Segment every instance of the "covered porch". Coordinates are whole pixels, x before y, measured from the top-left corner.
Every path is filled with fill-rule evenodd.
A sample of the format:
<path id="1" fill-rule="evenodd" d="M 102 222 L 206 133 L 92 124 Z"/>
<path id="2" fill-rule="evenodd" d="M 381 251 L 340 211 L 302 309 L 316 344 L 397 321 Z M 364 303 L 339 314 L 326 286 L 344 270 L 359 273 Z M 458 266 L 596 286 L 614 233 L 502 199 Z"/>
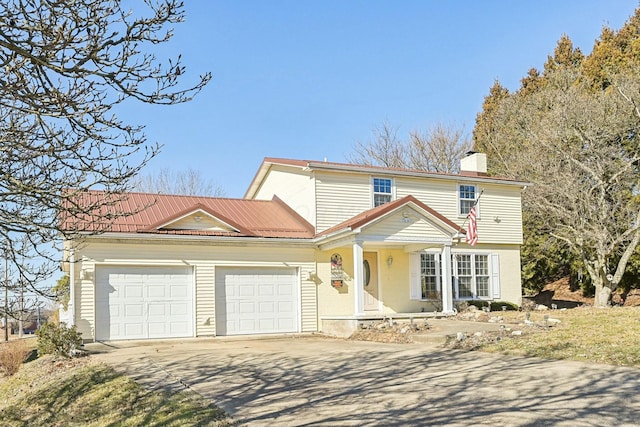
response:
<path id="1" fill-rule="evenodd" d="M 409 196 L 367 212 L 363 218 L 356 217 L 327 234 L 319 245 L 318 261 L 332 259 L 331 268 L 324 270 L 329 282 L 336 292 L 324 292 L 319 299 L 319 321 L 322 331 L 334 335 L 347 336 L 365 322 L 389 319 L 409 321 L 454 314 L 451 269 L 451 248 L 464 234 L 458 226 Z"/>

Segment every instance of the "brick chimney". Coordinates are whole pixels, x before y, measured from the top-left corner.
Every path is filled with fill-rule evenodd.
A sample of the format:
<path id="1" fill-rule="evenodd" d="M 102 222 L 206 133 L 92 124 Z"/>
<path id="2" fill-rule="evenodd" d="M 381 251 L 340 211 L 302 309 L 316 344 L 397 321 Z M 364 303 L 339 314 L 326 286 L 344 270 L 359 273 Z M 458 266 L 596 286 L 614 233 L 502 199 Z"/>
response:
<path id="1" fill-rule="evenodd" d="M 487 161 L 486 154 L 472 151 L 468 151 L 465 155 L 460 162 L 460 174 L 467 176 L 487 176 Z"/>

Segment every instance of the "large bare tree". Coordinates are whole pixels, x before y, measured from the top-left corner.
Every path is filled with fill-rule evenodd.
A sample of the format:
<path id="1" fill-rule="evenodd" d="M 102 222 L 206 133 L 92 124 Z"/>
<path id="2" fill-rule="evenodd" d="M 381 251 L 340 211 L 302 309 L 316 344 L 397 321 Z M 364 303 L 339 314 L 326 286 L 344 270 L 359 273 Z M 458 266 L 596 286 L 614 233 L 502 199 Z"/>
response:
<path id="1" fill-rule="evenodd" d="M 163 168 L 154 173 L 146 174 L 141 174 L 135 181 L 134 186 L 134 190 L 144 192 L 162 194 L 172 194 L 198 196 L 221 197 L 225 196 L 224 190 L 211 179 L 206 178 L 201 171 L 190 168 L 182 171 L 177 171 L 167 168 Z"/>
<path id="2" fill-rule="evenodd" d="M 541 225 L 549 235 L 561 242 L 585 265 L 596 291 L 595 302 L 596 306 L 605 306 L 622 278 L 629 260 L 640 240 L 639 162 L 640 158 L 640 85 L 637 72 L 610 77 L 611 86 L 605 90 L 594 90 L 577 68 L 562 68 L 548 73 L 544 87 L 524 97 L 515 95 L 503 99 L 494 117 L 499 125 L 489 137 L 503 147 L 505 164 L 498 168 L 508 173 L 532 181 L 534 185 L 525 192 L 524 207 L 528 214 L 543 219 Z"/>
<path id="3" fill-rule="evenodd" d="M 348 160 L 356 164 L 362 164 L 423 170 L 434 172 L 455 173 L 459 172 L 459 161 L 472 147 L 472 142 L 464 135 L 464 129 L 451 124 L 437 123 L 425 130 L 418 130 L 410 132 L 408 140 L 403 140 L 398 137 L 398 129 L 385 122 L 381 126 L 374 128 L 372 140 L 355 144 L 353 153 L 348 156 Z"/>
<path id="4" fill-rule="evenodd" d="M 0 3 L 0 236 L 13 276 L 12 283 L 29 283 L 32 292 L 42 292 L 37 283 L 58 267 L 53 263 L 26 261 L 35 258 L 57 261 L 60 251 L 52 249 L 59 240 L 76 237 L 78 230 L 61 226 L 61 218 L 81 218 L 105 223 L 119 214 L 110 208 L 114 200 L 131 188 L 131 180 L 158 151 L 159 146 L 147 143 L 141 124 L 125 122 L 116 115 L 117 105 L 132 102 L 170 105 L 188 101 L 207 84 L 211 77 L 207 72 L 185 87 L 179 84 L 186 71 L 180 57 L 162 63 L 153 54 L 159 44 L 167 43 L 172 37 L 172 26 L 184 20 L 183 4 L 175 0 L 148 0 L 131 3 L 117 0 L 7 0 Z M 94 188 L 103 190 L 111 196 L 79 204 L 78 194 Z"/>

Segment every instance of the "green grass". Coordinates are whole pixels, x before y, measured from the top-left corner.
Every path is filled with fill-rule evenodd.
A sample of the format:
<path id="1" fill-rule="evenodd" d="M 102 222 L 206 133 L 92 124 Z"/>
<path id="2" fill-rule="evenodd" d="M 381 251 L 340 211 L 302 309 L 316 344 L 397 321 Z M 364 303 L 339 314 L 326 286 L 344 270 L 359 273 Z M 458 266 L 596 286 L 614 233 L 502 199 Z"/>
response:
<path id="1" fill-rule="evenodd" d="M 224 413 L 193 393 L 183 392 L 178 393 L 150 392 L 125 376 L 120 375 L 106 365 L 94 362 L 89 358 L 58 360 L 47 356 L 24 365 L 16 375 L 0 379 L 0 425 L 5 426 L 131 426 L 229 426 L 230 422 Z"/>
<path id="2" fill-rule="evenodd" d="M 562 321 L 560 325 L 538 333 L 525 334 L 521 337 L 507 338 L 498 342 L 484 345 L 480 349 L 484 351 L 557 359 L 576 360 L 615 365 L 640 367 L 640 307 L 616 307 L 607 309 L 581 308 L 562 311 L 557 310 L 532 313 L 531 320 L 542 322 L 544 314 Z M 505 314 L 506 321 L 524 320 L 525 313 L 515 313 L 511 316 Z M 526 331 L 527 327 L 512 326 L 512 329 L 522 329 Z"/>

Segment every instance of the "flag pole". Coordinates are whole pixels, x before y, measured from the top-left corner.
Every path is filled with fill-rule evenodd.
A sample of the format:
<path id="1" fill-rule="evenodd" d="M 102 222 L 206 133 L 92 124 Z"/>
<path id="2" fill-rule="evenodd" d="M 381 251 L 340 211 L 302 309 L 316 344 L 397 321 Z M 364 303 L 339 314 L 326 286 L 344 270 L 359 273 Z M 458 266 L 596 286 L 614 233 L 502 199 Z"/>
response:
<path id="1" fill-rule="evenodd" d="M 484 189 L 480 191 L 480 193 L 472 206 L 463 223 L 460 227 L 463 230 L 466 224 L 469 219 L 469 214 L 474 207 L 476 207 L 484 191 Z"/>

